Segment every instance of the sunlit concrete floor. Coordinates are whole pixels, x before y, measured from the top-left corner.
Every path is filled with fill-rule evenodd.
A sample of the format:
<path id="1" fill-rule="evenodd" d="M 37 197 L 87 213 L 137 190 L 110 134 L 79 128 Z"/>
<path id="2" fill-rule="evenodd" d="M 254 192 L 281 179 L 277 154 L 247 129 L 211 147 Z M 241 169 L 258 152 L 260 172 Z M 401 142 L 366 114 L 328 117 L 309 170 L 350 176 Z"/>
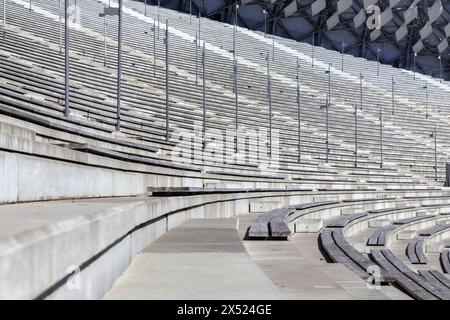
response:
<path id="1" fill-rule="evenodd" d="M 105 295 L 104 299 L 345 299 L 349 300 L 362 299 L 378 300 L 385 299 L 410 299 L 407 295 L 392 286 L 368 287 L 366 283 L 342 265 L 326 262 L 319 251 L 317 240 L 318 234 L 295 234 L 290 241 L 258 241 L 244 240 L 247 228 L 256 215 L 252 214 L 228 219 L 192 219 L 171 230 L 150 245 L 135 258 L 127 270 L 116 282 L 111 290 Z"/>

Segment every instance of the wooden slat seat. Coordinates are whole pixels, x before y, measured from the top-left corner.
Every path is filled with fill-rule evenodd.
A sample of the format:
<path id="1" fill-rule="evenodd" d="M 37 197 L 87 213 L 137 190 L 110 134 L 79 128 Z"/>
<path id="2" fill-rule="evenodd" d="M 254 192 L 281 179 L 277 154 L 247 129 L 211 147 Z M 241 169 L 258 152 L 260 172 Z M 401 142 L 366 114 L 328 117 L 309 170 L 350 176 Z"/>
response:
<path id="1" fill-rule="evenodd" d="M 418 273 L 434 285 L 442 290 L 450 290 L 450 279 L 449 279 L 444 275 L 440 272 L 436 270 L 419 270 Z"/>
<path id="2" fill-rule="evenodd" d="M 327 226 L 329 228 L 342 228 L 344 227 L 348 224 L 353 221 L 367 216 L 367 213 L 356 213 L 354 214 L 347 215 L 343 216 L 340 216 L 328 223 Z"/>
<path id="3" fill-rule="evenodd" d="M 400 226 L 427 219 L 434 217 L 435 216 L 419 216 L 408 218 L 397 220 L 392 223 L 388 225 L 377 229 L 369 238 L 367 242 L 367 246 L 384 246 L 387 244 L 387 240 L 390 233 Z"/>
<path id="4" fill-rule="evenodd" d="M 341 263 L 360 277 L 366 280 L 371 278 L 374 263 L 369 259 L 352 247 L 345 239 L 341 228 L 331 228 L 327 227 L 322 230 L 319 237 L 322 247 L 326 252 L 330 259 L 337 263 Z M 382 269 L 380 276 L 380 282 L 388 282 L 392 281 L 391 277 L 388 272 Z"/>
<path id="5" fill-rule="evenodd" d="M 396 283 L 415 299 L 424 300 L 441 300 L 442 297 L 437 288 L 429 284 L 425 279 L 414 272 L 405 265 L 388 249 L 371 249 L 371 256 L 378 265 L 386 270 L 394 278 Z"/>
<path id="6" fill-rule="evenodd" d="M 388 208 L 377 209 L 369 210 L 368 213 L 373 214 L 385 213 L 393 211 L 411 209 L 416 208 L 413 206 L 401 205 L 403 206 L 400 206 Z"/>
<path id="7" fill-rule="evenodd" d="M 295 212 L 295 208 L 283 208 L 272 210 L 260 215 L 251 223 L 248 231 L 248 235 L 250 239 L 265 239 L 278 238 L 287 239 L 291 236 L 291 232 L 287 223 L 286 220 L 289 215 Z"/>
<path id="8" fill-rule="evenodd" d="M 425 237 L 419 236 L 417 236 L 408 243 L 406 250 L 406 254 L 411 262 L 411 263 L 416 264 L 425 264 L 429 261 L 428 260 L 424 252 L 424 245 Z"/>
<path id="9" fill-rule="evenodd" d="M 440 256 L 440 261 L 442 269 L 445 273 L 449 274 L 450 272 L 450 248 L 445 248 L 441 251 Z"/>

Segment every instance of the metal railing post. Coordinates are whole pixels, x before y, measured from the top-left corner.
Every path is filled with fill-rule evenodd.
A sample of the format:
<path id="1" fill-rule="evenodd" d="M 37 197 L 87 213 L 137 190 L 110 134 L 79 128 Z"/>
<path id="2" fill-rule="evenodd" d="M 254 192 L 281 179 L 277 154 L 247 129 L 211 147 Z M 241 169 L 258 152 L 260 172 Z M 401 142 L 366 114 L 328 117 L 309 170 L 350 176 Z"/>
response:
<path id="1" fill-rule="evenodd" d="M 354 120 L 355 130 L 354 135 L 355 149 L 354 153 L 355 155 L 355 161 L 354 166 L 357 167 L 358 163 L 358 131 L 357 116 L 357 112 L 358 108 L 357 107 L 357 103 L 354 103 Z"/>
<path id="2" fill-rule="evenodd" d="M 270 67 L 269 54 L 268 52 L 266 56 L 267 64 L 267 92 L 269 108 L 269 154 L 271 158 L 272 156 L 272 101 L 271 90 L 271 86 Z"/>
<path id="3" fill-rule="evenodd" d="M 70 59 L 69 53 L 70 49 L 69 36 L 69 11 L 68 13 L 69 5 L 69 0 L 65 0 L 65 8 L 64 6 L 65 14 L 65 107 L 64 114 L 67 118 L 68 117 L 70 113 L 70 105 L 69 107 L 70 99 L 70 86 L 69 82 L 70 76 L 70 64 L 69 57 Z"/>
<path id="4" fill-rule="evenodd" d="M 169 115 L 170 110 L 169 105 L 169 56 L 169 30 L 168 21 L 166 18 L 166 22 L 165 43 L 165 51 L 166 75 L 165 79 L 166 85 L 166 135 L 165 140 L 169 142 L 169 127 L 170 123 L 169 121 L 170 113 Z"/>
<path id="5" fill-rule="evenodd" d="M 380 114 L 379 118 L 380 124 L 380 168 L 383 168 L 383 129 L 382 106 L 380 108 Z"/>
<path id="6" fill-rule="evenodd" d="M 206 57 L 205 46 L 205 42 L 203 43 L 202 64 L 202 75 L 203 79 L 202 82 L 202 94 L 203 114 L 203 150 L 205 149 L 206 145 Z"/>
<path id="7" fill-rule="evenodd" d="M 297 59 L 296 77 L 297 87 L 297 114 L 297 118 L 298 124 L 297 122 L 298 129 L 297 127 L 298 134 L 298 138 L 297 136 L 298 142 L 298 161 L 300 164 L 301 160 L 301 113 L 300 94 L 300 88 L 299 69 L 299 67 L 300 69 L 298 57 Z"/>
<path id="8" fill-rule="evenodd" d="M 116 131 L 120 131 L 121 123 L 121 91 L 122 69 L 122 18 L 123 18 L 122 14 L 122 10 L 123 0 L 118 0 L 119 1 L 118 22 L 118 55 L 117 78 L 117 116 Z"/>

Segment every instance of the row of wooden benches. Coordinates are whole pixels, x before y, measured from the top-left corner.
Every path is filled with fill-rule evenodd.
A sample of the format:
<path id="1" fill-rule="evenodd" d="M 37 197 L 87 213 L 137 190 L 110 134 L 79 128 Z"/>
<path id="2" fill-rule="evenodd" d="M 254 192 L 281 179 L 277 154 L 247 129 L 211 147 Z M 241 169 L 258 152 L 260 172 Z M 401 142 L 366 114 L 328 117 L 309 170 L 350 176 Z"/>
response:
<path id="1" fill-rule="evenodd" d="M 424 252 L 425 248 L 425 243 L 428 237 L 430 237 L 442 232 L 450 228 L 450 224 L 445 224 L 441 225 L 438 225 L 430 227 L 419 232 L 417 236 L 412 239 L 408 244 L 406 250 L 406 254 L 411 262 L 411 263 L 416 264 L 427 264 L 428 260 Z"/>

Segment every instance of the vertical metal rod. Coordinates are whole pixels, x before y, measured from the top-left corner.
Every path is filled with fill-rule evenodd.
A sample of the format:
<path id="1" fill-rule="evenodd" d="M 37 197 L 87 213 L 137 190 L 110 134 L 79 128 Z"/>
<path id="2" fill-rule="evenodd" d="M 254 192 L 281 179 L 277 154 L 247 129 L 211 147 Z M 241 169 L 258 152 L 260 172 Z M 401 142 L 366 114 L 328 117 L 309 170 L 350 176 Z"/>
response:
<path id="1" fill-rule="evenodd" d="M 297 122 L 298 129 L 297 127 L 298 138 L 297 136 L 298 142 L 298 161 L 300 164 L 301 160 L 301 114 L 300 95 L 300 88 L 299 69 L 299 67 L 300 69 L 298 57 L 297 60 L 296 76 L 297 88 L 297 114 L 297 118 L 298 124 Z"/>
<path id="2" fill-rule="evenodd" d="M 192 24 L 192 0 L 189 0 L 189 23 Z"/>
<path id="3" fill-rule="evenodd" d="M 202 64 L 202 79 L 203 77 L 202 84 L 202 93 L 203 113 L 203 150 L 205 149 L 206 143 L 206 60 L 205 43 L 203 43 Z"/>
<path id="4" fill-rule="evenodd" d="M 312 56 L 311 54 L 312 67 L 314 67 L 314 55 L 315 51 L 314 53 L 315 43 L 315 34 L 313 31 L 312 36 Z"/>
<path id="5" fill-rule="evenodd" d="M 144 5 L 144 16 L 147 16 L 147 0 L 145 0 Z"/>
<path id="6" fill-rule="evenodd" d="M 6 0 L 3 0 L 3 38 L 5 38 L 6 32 Z"/>
<path id="7" fill-rule="evenodd" d="M 32 1 L 33 0 L 29 0 L 29 9 L 31 12 Z"/>
<path id="8" fill-rule="evenodd" d="M 119 1 L 118 24 L 118 55 L 117 78 L 117 116 L 116 131 L 120 131 L 121 123 L 121 91 L 122 69 L 122 10 L 123 0 L 117 0 Z"/>
<path id="9" fill-rule="evenodd" d="M 69 42 L 69 11 L 68 13 L 69 5 L 69 0 L 65 0 L 65 9 L 64 7 L 65 13 L 65 58 L 65 109 L 64 114 L 67 118 L 68 117 L 70 112 L 69 104 L 70 94 L 69 90 L 70 90 L 69 84 L 70 72 L 69 49 L 70 51 Z"/>
<path id="10" fill-rule="evenodd" d="M 59 11 L 58 9 L 59 17 L 59 52 L 61 55 L 62 51 L 62 21 L 61 10 L 62 8 L 61 4 L 61 0 L 59 0 Z"/>
<path id="11" fill-rule="evenodd" d="M 440 84 L 442 81 L 442 66 L 441 55 L 438 56 L 439 64 L 439 70 Z"/>
<path id="12" fill-rule="evenodd" d="M 394 115 L 395 103 L 395 85 L 394 76 L 392 76 L 392 115 Z"/>
<path id="13" fill-rule="evenodd" d="M 276 26 L 275 17 L 274 20 L 273 24 L 272 41 L 272 61 L 274 61 L 275 53 L 275 24 Z"/>
<path id="14" fill-rule="evenodd" d="M 355 161 L 354 166 L 357 167 L 358 163 L 358 135 L 357 112 L 358 108 L 357 107 L 357 103 L 354 103 L 354 119 L 355 131 L 354 135 L 355 149 L 354 153 L 355 155 Z"/>
<path id="15" fill-rule="evenodd" d="M 437 128 L 435 123 L 434 128 L 434 158 L 435 166 L 434 164 L 435 174 L 435 181 L 437 181 Z"/>
<path id="16" fill-rule="evenodd" d="M 200 48 L 201 36 L 201 11 L 199 11 L 198 16 L 198 42 L 197 44 Z"/>
<path id="17" fill-rule="evenodd" d="M 345 45 L 342 39 L 341 42 L 341 59 L 342 57 L 341 62 L 341 70 L 343 73 L 344 69 L 344 47 Z"/>
<path id="18" fill-rule="evenodd" d="M 104 65 L 106 68 L 107 64 L 107 25 L 106 14 L 104 14 Z"/>
<path id="19" fill-rule="evenodd" d="M 327 94 L 326 107 L 326 163 L 328 163 L 329 157 L 329 112 L 330 102 L 329 97 Z"/>
<path id="20" fill-rule="evenodd" d="M 166 141 L 169 141 L 169 111 L 170 113 L 169 106 L 169 30 L 168 21 L 166 18 L 166 33 L 165 37 L 166 64 L 166 138 L 165 136 Z"/>
<path id="21" fill-rule="evenodd" d="M 267 12 L 264 8 L 263 12 L 264 16 L 264 37 L 267 38 Z"/>
<path id="22" fill-rule="evenodd" d="M 196 32 L 195 49 L 195 84 L 198 85 L 198 42 L 199 44 L 198 32 Z"/>
<path id="23" fill-rule="evenodd" d="M 417 54 L 415 51 L 414 56 L 413 62 L 414 70 L 414 81 L 416 78 L 416 58 Z"/>
<path id="24" fill-rule="evenodd" d="M 157 17 L 157 38 L 159 41 L 160 35 L 160 0 L 158 0 Z"/>
<path id="25" fill-rule="evenodd" d="M 236 147 L 236 152 L 237 150 L 237 136 L 239 125 L 239 117 L 238 119 L 239 113 L 239 105 L 238 86 L 238 64 L 236 59 L 234 62 L 234 81 L 235 101 L 235 121 Z"/>
<path id="26" fill-rule="evenodd" d="M 235 9 L 235 14 L 233 28 L 233 60 L 237 59 L 236 58 L 236 46 L 235 44 L 236 40 L 237 22 L 237 3 Z"/>
<path id="27" fill-rule="evenodd" d="M 426 92 L 426 117 L 427 119 L 429 115 L 428 112 L 428 81 L 426 81 L 426 88 L 425 86 Z"/>
<path id="28" fill-rule="evenodd" d="M 363 107 L 363 85 L 362 80 L 363 82 L 363 76 L 361 71 L 360 74 L 360 108 L 362 111 Z"/>
<path id="29" fill-rule="evenodd" d="M 153 61 L 153 76 L 156 77 L 156 23 L 154 20 L 153 27 Z"/>
<path id="30" fill-rule="evenodd" d="M 268 52 L 266 56 L 267 64 L 267 91 L 269 107 L 269 154 L 271 158 L 272 156 L 272 104 L 271 87 L 270 68 L 269 54 Z"/>
<path id="31" fill-rule="evenodd" d="M 383 168 L 383 129 L 382 106 L 380 106 L 380 114 L 379 118 L 380 122 L 380 168 Z"/>
<path id="32" fill-rule="evenodd" d="M 377 76 L 379 76 L 380 66 L 380 48 L 378 48 L 377 51 Z"/>
<path id="33" fill-rule="evenodd" d="M 328 100 L 331 105 L 331 63 L 329 63 L 328 68 Z"/>
<path id="34" fill-rule="evenodd" d="M 76 23 L 76 16 L 77 18 L 76 10 L 77 4 L 77 0 L 74 0 L 74 10 L 75 14 L 73 16 L 73 22 Z"/>

